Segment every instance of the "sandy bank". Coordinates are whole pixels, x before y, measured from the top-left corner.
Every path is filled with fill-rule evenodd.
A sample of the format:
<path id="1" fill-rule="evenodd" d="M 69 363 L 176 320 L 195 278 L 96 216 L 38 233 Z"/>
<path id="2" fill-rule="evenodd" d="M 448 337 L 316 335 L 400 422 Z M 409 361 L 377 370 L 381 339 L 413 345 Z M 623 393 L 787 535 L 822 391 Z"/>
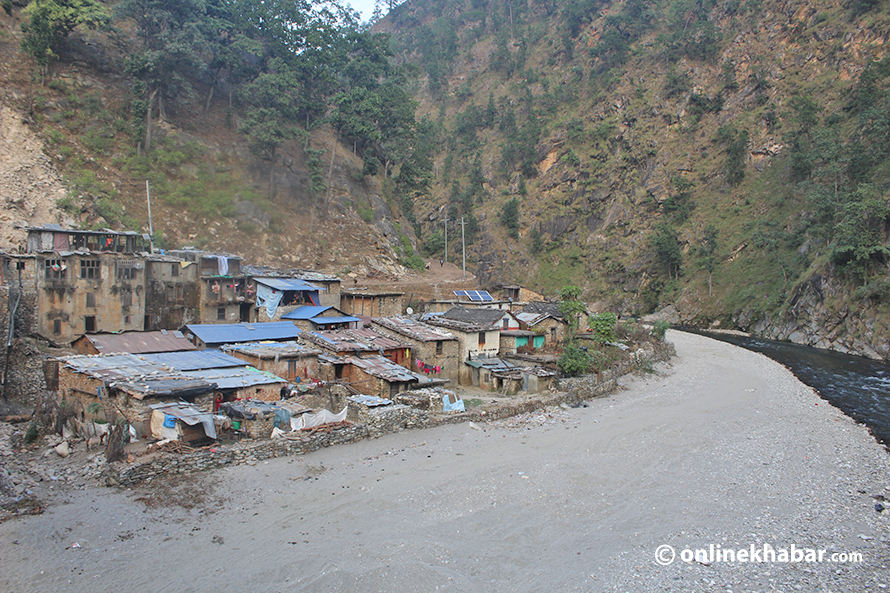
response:
<path id="1" fill-rule="evenodd" d="M 95 489 L 65 493 L 45 514 L 0 524 L 0 591 L 105 591 L 115 586 L 130 591 L 726 591 L 867 591 L 888 584 L 887 512 L 876 513 L 874 496 L 890 496 L 887 480 L 890 458 L 868 433 L 822 400 L 779 365 L 762 356 L 700 336 L 670 332 L 679 354 L 672 367 L 660 367 L 660 374 L 626 380 L 627 389 L 591 402 L 589 407 L 477 425 L 461 424 L 396 434 L 295 458 L 232 468 L 173 485 L 126 491 Z M 654 556 L 657 546 L 743 548 L 764 543 L 863 553 L 863 564 L 658 564 Z M 191 508 L 158 504 L 179 500 Z"/>

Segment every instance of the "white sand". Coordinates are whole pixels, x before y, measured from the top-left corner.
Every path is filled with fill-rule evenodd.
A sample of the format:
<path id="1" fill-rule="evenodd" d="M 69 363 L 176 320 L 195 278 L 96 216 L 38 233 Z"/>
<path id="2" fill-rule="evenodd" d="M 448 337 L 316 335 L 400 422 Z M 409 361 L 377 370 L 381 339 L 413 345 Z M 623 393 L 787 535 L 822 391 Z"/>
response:
<path id="1" fill-rule="evenodd" d="M 150 488 L 122 491 L 98 488 L 65 493 L 44 514 L 0 523 L 0 591 L 256 591 L 879 591 L 890 584 L 887 512 L 875 512 L 873 495 L 890 496 L 887 479 L 890 458 L 865 430 L 822 400 L 779 365 L 758 354 L 700 336 L 670 332 L 679 354 L 671 367 L 661 367 L 658 375 L 626 380 L 628 389 L 590 402 L 589 407 L 483 425 L 462 424 L 417 431 L 204 475 L 165 495 L 195 494 L 201 504 L 191 509 L 164 506 L 148 508 L 136 499 L 150 493 Z M 862 552 L 865 562 L 856 565 L 806 564 L 682 563 L 663 567 L 654 562 L 656 546 L 746 548 L 766 542 L 777 548 L 791 546 Z"/>

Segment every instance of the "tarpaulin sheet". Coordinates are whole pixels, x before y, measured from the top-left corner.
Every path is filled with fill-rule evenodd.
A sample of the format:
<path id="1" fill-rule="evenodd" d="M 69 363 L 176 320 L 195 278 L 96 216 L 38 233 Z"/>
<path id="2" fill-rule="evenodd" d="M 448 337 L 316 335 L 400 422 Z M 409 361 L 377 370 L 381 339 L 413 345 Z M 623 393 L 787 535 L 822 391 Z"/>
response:
<path id="1" fill-rule="evenodd" d="M 291 426 L 292 430 L 310 429 L 327 423 L 342 422 L 346 420 L 348 405 L 340 413 L 336 414 L 324 409 L 316 413 L 311 413 L 303 414 L 297 418 L 291 417 Z"/>
<path id="2" fill-rule="evenodd" d="M 270 320 L 274 318 L 276 312 L 284 293 L 275 290 L 263 284 L 258 284 L 257 286 L 256 303 L 258 308 L 264 306 Z"/>

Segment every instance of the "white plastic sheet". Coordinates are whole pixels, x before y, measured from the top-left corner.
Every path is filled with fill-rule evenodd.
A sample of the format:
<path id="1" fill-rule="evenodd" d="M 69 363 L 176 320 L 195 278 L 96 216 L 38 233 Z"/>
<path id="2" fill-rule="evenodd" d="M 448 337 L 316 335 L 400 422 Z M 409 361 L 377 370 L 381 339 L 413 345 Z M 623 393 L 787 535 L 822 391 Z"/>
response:
<path id="1" fill-rule="evenodd" d="M 316 413 L 309 413 L 303 414 L 298 417 L 291 417 L 291 427 L 294 431 L 313 428 L 322 424 L 345 421 L 348 408 L 346 405 L 340 413 L 336 414 L 324 409 Z"/>

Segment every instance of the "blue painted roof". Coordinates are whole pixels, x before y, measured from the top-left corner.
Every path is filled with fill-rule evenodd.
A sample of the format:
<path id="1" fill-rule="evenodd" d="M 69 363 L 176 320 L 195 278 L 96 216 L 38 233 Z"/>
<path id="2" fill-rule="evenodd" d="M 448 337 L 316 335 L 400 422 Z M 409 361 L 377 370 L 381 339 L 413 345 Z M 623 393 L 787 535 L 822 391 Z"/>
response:
<path id="1" fill-rule="evenodd" d="M 185 371 L 234 367 L 246 365 L 244 361 L 217 350 L 201 350 L 184 352 L 148 354 L 142 355 L 145 360 L 165 365 L 179 371 Z"/>
<path id="2" fill-rule="evenodd" d="M 310 320 L 318 325 L 335 324 L 340 323 L 357 322 L 362 320 L 358 317 L 348 316 L 337 316 L 335 317 L 314 317 Z"/>
<path id="3" fill-rule="evenodd" d="M 317 306 L 306 305 L 299 307 L 288 313 L 281 316 L 282 319 L 309 320 L 334 307 L 326 306 Z"/>
<path id="4" fill-rule="evenodd" d="M 255 278 L 256 282 L 281 291 L 320 291 L 321 287 L 297 278 Z"/>
<path id="5" fill-rule="evenodd" d="M 282 340 L 295 339 L 302 332 L 290 321 L 281 321 L 249 324 L 244 323 L 236 324 L 192 324 L 186 325 L 187 330 L 196 336 L 206 344 L 217 344 L 247 342 L 266 340 Z"/>

